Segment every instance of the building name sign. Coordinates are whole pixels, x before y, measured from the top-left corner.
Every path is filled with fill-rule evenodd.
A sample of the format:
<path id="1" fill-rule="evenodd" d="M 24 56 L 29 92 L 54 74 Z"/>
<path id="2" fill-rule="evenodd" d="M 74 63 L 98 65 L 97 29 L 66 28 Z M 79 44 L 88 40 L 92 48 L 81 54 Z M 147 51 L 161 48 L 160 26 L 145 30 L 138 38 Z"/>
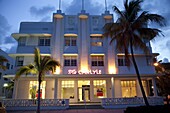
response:
<path id="1" fill-rule="evenodd" d="M 92 70 L 84 71 L 80 70 L 78 71 L 75 69 L 69 69 L 68 72 L 68 74 L 102 74 L 101 71 L 102 70 L 95 69 L 97 70 Z"/>

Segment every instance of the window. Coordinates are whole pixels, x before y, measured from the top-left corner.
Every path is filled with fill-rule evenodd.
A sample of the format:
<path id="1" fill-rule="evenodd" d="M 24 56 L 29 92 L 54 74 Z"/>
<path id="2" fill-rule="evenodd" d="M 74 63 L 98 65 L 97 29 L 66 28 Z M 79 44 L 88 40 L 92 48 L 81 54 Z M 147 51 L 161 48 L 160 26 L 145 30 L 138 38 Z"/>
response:
<path id="1" fill-rule="evenodd" d="M 103 42 L 91 42 L 91 45 L 94 46 L 103 46 Z"/>
<path id="2" fill-rule="evenodd" d="M 148 87 L 147 80 L 142 80 L 142 83 L 146 96 L 148 96 Z"/>
<path id="3" fill-rule="evenodd" d="M 132 80 L 130 81 L 121 81 L 122 95 L 122 97 L 133 97 L 137 96 L 136 89 L 136 81 Z"/>
<path id="4" fill-rule="evenodd" d="M 61 83 L 62 89 L 61 93 L 62 91 L 61 95 L 61 98 L 66 99 L 74 99 L 74 81 L 70 81 L 72 80 L 68 81 L 62 81 Z"/>
<path id="5" fill-rule="evenodd" d="M 8 78 L 4 78 L 4 81 L 8 81 Z M 6 74 L 5 73 L 5 75 L 6 75 Z"/>
<path id="6" fill-rule="evenodd" d="M 10 69 L 10 64 L 8 63 L 6 63 L 6 68 L 9 69 Z"/>
<path id="7" fill-rule="evenodd" d="M 11 65 L 11 69 L 13 69 L 13 65 Z"/>
<path id="8" fill-rule="evenodd" d="M 94 97 L 97 98 L 105 98 L 106 96 L 106 80 L 95 80 L 93 81 L 94 89 Z"/>
<path id="9" fill-rule="evenodd" d="M 25 46 L 26 44 L 26 37 L 20 37 L 18 41 L 18 46 Z"/>
<path id="10" fill-rule="evenodd" d="M 64 66 L 77 66 L 77 57 L 75 56 L 65 56 L 64 59 Z"/>
<path id="11" fill-rule="evenodd" d="M 39 46 L 50 46 L 50 38 L 40 38 L 39 41 Z"/>
<path id="12" fill-rule="evenodd" d="M 128 64 L 127 60 L 123 57 L 118 57 L 118 66 L 128 66 Z"/>
<path id="13" fill-rule="evenodd" d="M 91 66 L 104 66 L 104 56 L 91 56 Z"/>
<path id="14" fill-rule="evenodd" d="M 103 40 L 102 36 L 91 36 L 91 46 L 103 46 Z"/>
<path id="15" fill-rule="evenodd" d="M 38 97 L 38 81 L 30 81 L 29 88 L 29 99 L 37 99 Z M 40 86 L 40 98 L 45 99 L 45 93 L 46 81 L 42 81 L 41 85 Z"/>
<path id="16" fill-rule="evenodd" d="M 17 56 L 16 59 L 16 66 L 23 66 L 24 56 Z"/>
<path id="17" fill-rule="evenodd" d="M 65 46 L 76 46 L 77 44 L 77 38 L 75 37 L 65 37 Z"/>

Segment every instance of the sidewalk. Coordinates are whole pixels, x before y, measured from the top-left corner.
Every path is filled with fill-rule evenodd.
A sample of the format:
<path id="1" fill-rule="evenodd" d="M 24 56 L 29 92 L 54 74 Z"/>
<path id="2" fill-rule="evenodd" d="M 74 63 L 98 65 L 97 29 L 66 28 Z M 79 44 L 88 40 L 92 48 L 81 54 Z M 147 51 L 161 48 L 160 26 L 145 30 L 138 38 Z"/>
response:
<path id="1" fill-rule="evenodd" d="M 81 109 L 75 110 L 76 109 L 72 110 L 62 110 L 48 111 L 41 111 L 41 113 L 124 113 L 124 109 L 113 109 L 115 110 L 111 109 Z M 9 111 L 6 113 L 35 113 L 35 111 Z"/>

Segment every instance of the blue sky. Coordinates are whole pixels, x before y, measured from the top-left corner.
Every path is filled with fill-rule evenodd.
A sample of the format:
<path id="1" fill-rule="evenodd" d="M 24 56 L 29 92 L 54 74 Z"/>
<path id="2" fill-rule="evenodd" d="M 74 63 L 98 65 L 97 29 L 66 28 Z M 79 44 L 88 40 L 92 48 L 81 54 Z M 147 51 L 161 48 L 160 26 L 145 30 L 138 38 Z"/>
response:
<path id="1" fill-rule="evenodd" d="M 14 53 L 16 50 L 17 44 L 16 42 L 11 36 L 12 33 L 17 33 L 19 32 L 19 28 L 20 22 L 26 21 L 29 22 L 33 22 L 46 21 L 51 22 L 52 20 L 52 15 L 58 8 L 58 2 L 59 0 L 0 0 L 0 48 L 7 52 L 8 53 Z M 152 45 L 153 52 L 161 53 L 158 57 L 159 60 L 163 60 L 166 62 L 168 58 L 170 61 L 170 19 L 169 21 L 170 15 L 170 0 L 144 0 L 144 2 L 142 5 L 143 10 L 147 10 L 151 13 L 157 13 L 163 15 L 167 20 L 167 26 L 162 28 L 160 28 L 165 36 L 166 37 L 158 37 L 151 43 Z M 87 13 L 94 14 L 100 14 L 104 12 L 105 11 L 105 7 L 104 6 L 105 0 L 84 0 L 85 4 L 85 9 Z M 81 10 L 81 0 L 61 0 L 62 1 L 61 5 L 61 9 L 63 13 L 70 14 L 76 14 L 80 12 Z M 112 10 L 112 6 L 115 5 L 121 9 L 122 9 L 123 5 L 123 0 L 107 0 L 107 4 L 108 8 L 109 11 L 114 14 L 114 18 L 116 21 L 116 16 Z"/>

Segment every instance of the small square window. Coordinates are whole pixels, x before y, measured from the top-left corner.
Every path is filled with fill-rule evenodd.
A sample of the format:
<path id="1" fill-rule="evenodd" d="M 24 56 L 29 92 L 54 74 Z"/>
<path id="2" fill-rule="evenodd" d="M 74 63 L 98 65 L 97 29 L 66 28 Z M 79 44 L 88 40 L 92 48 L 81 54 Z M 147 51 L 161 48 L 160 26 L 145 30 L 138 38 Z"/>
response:
<path id="1" fill-rule="evenodd" d="M 23 66 L 24 58 L 23 56 L 17 56 L 16 59 L 16 66 Z"/>
<path id="2" fill-rule="evenodd" d="M 65 39 L 65 46 L 70 46 L 70 40 L 69 39 Z"/>
<path id="3" fill-rule="evenodd" d="M 40 38 L 39 41 L 39 46 L 50 46 L 50 39 L 48 38 Z"/>
<path id="4" fill-rule="evenodd" d="M 94 66 L 104 66 L 104 56 L 91 56 L 91 65 Z"/>
<path id="5" fill-rule="evenodd" d="M 77 57 L 71 56 L 65 56 L 64 59 L 64 66 L 77 66 Z"/>
<path id="6" fill-rule="evenodd" d="M 76 46 L 77 44 L 77 38 L 75 37 L 65 37 L 65 40 L 64 45 L 67 46 Z"/>

